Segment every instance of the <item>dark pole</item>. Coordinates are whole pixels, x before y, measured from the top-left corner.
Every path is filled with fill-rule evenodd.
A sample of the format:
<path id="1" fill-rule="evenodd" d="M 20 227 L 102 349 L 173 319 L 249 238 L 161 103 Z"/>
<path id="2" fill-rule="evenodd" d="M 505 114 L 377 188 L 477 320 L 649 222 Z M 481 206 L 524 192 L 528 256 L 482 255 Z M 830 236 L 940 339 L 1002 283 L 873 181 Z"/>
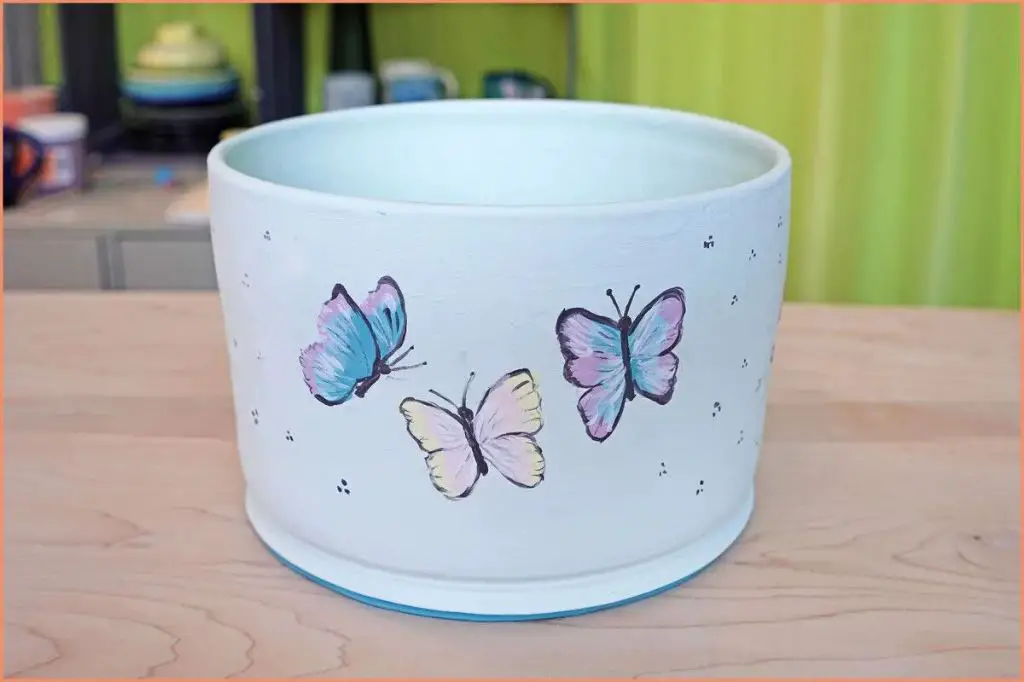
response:
<path id="1" fill-rule="evenodd" d="M 331 3 L 331 38 L 330 71 L 354 70 L 372 72 L 373 68 L 372 47 L 369 26 L 369 5 L 361 3 Z"/>
<path id="2" fill-rule="evenodd" d="M 116 45 L 115 5 L 110 3 L 92 4 L 57 4 L 63 76 L 62 109 L 83 114 L 87 117 L 89 126 L 88 149 L 105 151 L 117 143 L 123 130 L 119 105 L 120 92 Z"/>
<path id="3" fill-rule="evenodd" d="M 261 122 L 267 122 L 305 114 L 305 71 L 303 46 L 304 38 L 304 6 L 300 4 L 269 4 L 253 3 L 253 13 L 257 76 L 259 96 L 258 109 Z"/>

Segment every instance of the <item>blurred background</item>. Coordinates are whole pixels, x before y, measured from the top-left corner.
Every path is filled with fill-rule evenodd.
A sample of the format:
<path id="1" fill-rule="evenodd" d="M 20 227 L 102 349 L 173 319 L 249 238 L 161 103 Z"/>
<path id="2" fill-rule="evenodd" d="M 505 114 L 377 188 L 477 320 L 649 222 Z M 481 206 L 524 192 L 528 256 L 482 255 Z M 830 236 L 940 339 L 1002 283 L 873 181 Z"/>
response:
<path id="1" fill-rule="evenodd" d="M 7 5 L 5 32 L 5 170 L 5 285 L 23 289 L 209 289 L 215 286 L 206 215 L 203 155 L 220 138 L 257 123 L 327 109 L 446 97 L 559 97 L 658 105 L 726 118 L 761 130 L 789 147 L 795 163 L 787 300 L 1014 308 L 1020 307 L 1020 6 L 1011 5 L 344 5 Z"/>

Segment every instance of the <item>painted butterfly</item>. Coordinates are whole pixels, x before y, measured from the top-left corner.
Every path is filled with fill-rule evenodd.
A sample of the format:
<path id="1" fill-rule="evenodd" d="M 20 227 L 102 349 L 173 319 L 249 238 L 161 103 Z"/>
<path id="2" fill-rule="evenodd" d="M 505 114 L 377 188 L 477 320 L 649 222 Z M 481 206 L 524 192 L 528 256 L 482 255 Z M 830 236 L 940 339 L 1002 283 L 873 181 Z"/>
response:
<path id="1" fill-rule="evenodd" d="M 541 398 L 531 372 L 525 368 L 503 375 L 485 392 L 475 412 L 467 407 L 468 389 L 475 375 L 471 372 L 459 406 L 434 390 L 429 391 L 448 404 L 451 408 L 409 397 L 400 402 L 400 410 L 406 420 L 408 432 L 426 455 L 425 459 L 430 479 L 436 489 L 446 497 L 453 500 L 467 497 L 473 490 L 480 478 L 488 474 L 492 466 L 506 479 L 519 487 L 534 488 L 544 479 L 545 461 L 542 450 L 534 437 L 542 429 Z"/>
<path id="2" fill-rule="evenodd" d="M 675 388 L 679 358 L 672 352 L 682 336 L 685 299 L 683 288 L 675 287 L 664 291 L 642 309 L 634 321 L 630 318 L 629 311 L 640 285 L 635 285 L 624 311 L 620 309 L 611 289 L 605 290 L 619 316 L 618 321 L 591 312 L 582 308 L 572 308 L 561 311 L 556 323 L 556 333 L 565 362 L 563 375 L 569 383 L 585 390 L 579 398 L 577 407 L 589 437 L 594 441 L 603 442 L 611 436 L 621 419 L 626 402 L 633 400 L 637 393 L 663 406 L 670 401 Z"/>
<path id="3" fill-rule="evenodd" d="M 301 352 L 299 358 L 305 383 L 314 397 L 325 405 L 334 406 L 347 402 L 352 396 L 361 397 L 382 377 L 394 372 L 424 366 L 426 362 L 404 366 L 396 365 L 413 350 L 412 346 L 392 358 L 405 342 L 407 319 L 403 294 L 393 278 L 384 275 L 362 304 L 357 305 L 343 285 L 335 284 L 330 300 L 325 302 L 317 320 L 319 339 Z"/>

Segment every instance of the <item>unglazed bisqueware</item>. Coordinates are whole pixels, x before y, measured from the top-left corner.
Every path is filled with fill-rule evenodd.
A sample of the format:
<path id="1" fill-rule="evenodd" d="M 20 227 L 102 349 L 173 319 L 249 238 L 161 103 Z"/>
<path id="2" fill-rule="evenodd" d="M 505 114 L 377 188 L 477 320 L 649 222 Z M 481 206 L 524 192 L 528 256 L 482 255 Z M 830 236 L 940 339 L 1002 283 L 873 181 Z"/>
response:
<path id="1" fill-rule="evenodd" d="M 716 559 L 738 537 L 751 515 L 774 340 L 783 297 L 789 225 L 790 157 L 782 145 L 749 128 L 696 115 L 635 106 L 550 100 L 480 100 L 383 105 L 295 118 L 250 129 L 219 144 L 209 156 L 212 238 L 229 351 L 237 434 L 249 519 L 266 546 L 288 565 L 316 581 L 363 601 L 416 613 L 478 621 L 566 616 L 627 602 L 678 584 Z"/>

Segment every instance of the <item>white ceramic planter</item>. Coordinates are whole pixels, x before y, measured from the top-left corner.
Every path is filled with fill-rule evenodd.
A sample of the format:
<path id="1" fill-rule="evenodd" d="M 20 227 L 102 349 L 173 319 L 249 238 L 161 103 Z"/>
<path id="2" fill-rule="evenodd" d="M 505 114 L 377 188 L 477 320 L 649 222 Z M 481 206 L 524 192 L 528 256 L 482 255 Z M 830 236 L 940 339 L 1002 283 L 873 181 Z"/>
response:
<path id="1" fill-rule="evenodd" d="M 658 109 L 579 102 L 490 100 L 391 105 L 296 118 L 251 129 L 220 144 L 209 157 L 213 242 L 227 335 L 248 514 L 258 535 L 286 564 L 339 591 L 378 605 L 455 618 L 518 619 L 577 613 L 632 600 L 678 583 L 710 563 L 736 539 L 751 515 L 769 372 L 785 279 L 791 162 L 782 145 L 732 123 Z"/>

